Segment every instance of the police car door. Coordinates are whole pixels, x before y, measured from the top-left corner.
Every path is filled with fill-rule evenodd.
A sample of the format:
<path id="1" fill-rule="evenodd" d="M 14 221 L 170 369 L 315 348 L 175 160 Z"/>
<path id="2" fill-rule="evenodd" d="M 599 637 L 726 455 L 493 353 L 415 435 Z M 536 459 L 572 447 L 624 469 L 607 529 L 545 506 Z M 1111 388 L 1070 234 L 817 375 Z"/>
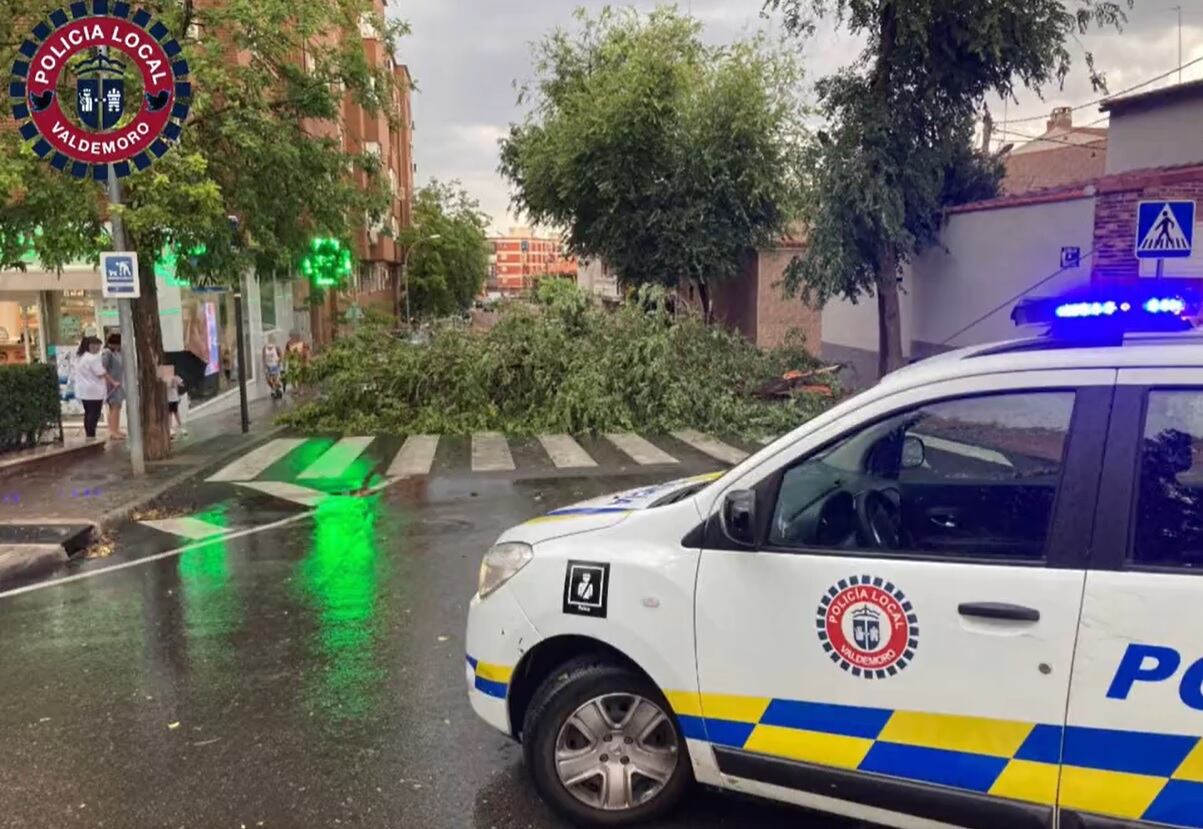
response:
<path id="1" fill-rule="evenodd" d="M 1121 370 L 1114 406 L 1074 667 L 1064 746 L 1064 767 L 1060 798 L 1064 826 L 1109 827 L 1120 825 L 1116 818 L 1172 826 L 1203 827 L 1203 473 L 1203 369 Z"/>
<path id="2" fill-rule="evenodd" d="M 1085 575 L 1084 562 L 1115 370 L 1004 374 L 942 382 L 880 400 L 822 430 L 729 484 L 706 526 L 696 609 L 700 717 L 721 784 L 891 825 L 928 827 L 930 821 L 966 826 L 1048 827 L 1054 808 L 1073 645 Z"/>

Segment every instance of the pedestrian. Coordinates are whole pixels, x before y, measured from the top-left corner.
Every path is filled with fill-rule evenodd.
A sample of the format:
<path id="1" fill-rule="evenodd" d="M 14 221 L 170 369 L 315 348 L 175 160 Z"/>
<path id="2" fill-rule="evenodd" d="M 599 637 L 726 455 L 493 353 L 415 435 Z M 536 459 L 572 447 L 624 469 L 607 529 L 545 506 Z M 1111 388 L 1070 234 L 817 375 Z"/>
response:
<path id="1" fill-rule="evenodd" d="M 167 402 L 169 413 L 169 421 L 174 419 L 175 429 L 171 436 L 185 436 L 189 433 L 182 423 L 179 411 L 181 395 L 186 395 L 186 388 L 182 379 L 174 373 L 169 378 L 163 377 L 167 387 Z"/>
<path id="2" fill-rule="evenodd" d="M 74 382 L 76 398 L 80 400 L 84 408 L 84 428 L 86 437 L 95 439 L 97 426 L 110 388 L 114 381 L 106 372 L 100 357 L 101 341 L 97 337 L 86 335 L 82 338 L 77 354 Z"/>
<path id="3" fill-rule="evenodd" d="M 271 390 L 271 396 L 275 399 L 280 399 L 283 395 L 283 389 L 281 381 L 282 365 L 282 355 L 279 348 L 275 345 L 274 337 L 269 337 L 263 348 L 262 358 L 267 374 L 268 383 Z"/>
<path id="4" fill-rule="evenodd" d="M 126 396 L 124 387 L 119 382 L 115 385 L 110 385 L 106 401 L 108 409 L 107 414 L 107 422 L 110 440 L 123 440 L 127 436 L 120 430 L 121 412 Z M 111 333 L 107 338 L 105 347 L 101 354 L 101 362 L 109 378 L 120 381 L 124 376 L 121 349 L 121 337 L 119 333 Z"/>
<path id="5" fill-rule="evenodd" d="M 308 345 L 296 330 L 291 330 L 285 348 L 286 372 L 287 381 L 293 383 L 294 387 L 299 387 L 299 376 L 303 367 L 308 363 L 310 353 Z"/>

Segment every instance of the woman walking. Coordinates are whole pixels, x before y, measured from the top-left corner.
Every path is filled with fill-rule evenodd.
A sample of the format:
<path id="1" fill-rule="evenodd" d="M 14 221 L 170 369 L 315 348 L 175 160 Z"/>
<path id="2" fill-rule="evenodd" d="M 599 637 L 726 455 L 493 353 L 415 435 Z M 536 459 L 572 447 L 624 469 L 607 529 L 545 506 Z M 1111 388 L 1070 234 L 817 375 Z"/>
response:
<path id="1" fill-rule="evenodd" d="M 120 381 L 124 376 L 121 349 L 121 337 L 119 333 L 111 333 L 106 340 L 106 347 L 101 353 L 101 361 L 109 379 L 116 383 L 110 383 L 106 401 L 108 407 L 107 422 L 110 440 L 121 440 L 126 437 L 120 428 L 122 406 L 125 400 L 125 391 Z"/>
<path id="2" fill-rule="evenodd" d="M 97 337 L 84 336 L 78 349 L 74 383 L 76 398 L 80 400 L 84 408 L 84 427 L 86 438 L 96 438 L 96 430 L 110 386 L 114 383 L 104 368 L 100 354 L 101 341 Z"/>

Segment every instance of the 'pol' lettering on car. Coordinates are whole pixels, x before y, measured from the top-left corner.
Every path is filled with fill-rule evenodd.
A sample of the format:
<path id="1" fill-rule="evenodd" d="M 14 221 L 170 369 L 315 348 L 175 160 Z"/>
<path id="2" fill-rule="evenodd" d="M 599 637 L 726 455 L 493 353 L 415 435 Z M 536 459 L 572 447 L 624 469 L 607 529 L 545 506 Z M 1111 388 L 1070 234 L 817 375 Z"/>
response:
<path id="1" fill-rule="evenodd" d="M 1172 679 L 1177 673 L 1182 664 L 1182 656 L 1178 651 L 1169 647 L 1143 644 L 1129 644 L 1121 660 L 1106 696 L 1111 699 L 1126 700 L 1136 682 L 1159 683 Z M 1203 712 L 1203 657 L 1183 670 L 1179 686 L 1179 695 L 1184 705 Z"/>

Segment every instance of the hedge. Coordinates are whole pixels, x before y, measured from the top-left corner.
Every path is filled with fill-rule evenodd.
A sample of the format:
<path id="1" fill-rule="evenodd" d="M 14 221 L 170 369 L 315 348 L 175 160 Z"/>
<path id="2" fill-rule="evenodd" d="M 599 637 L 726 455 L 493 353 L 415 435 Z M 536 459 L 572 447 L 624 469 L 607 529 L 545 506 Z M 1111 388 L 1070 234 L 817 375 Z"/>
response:
<path id="1" fill-rule="evenodd" d="M 57 428 L 60 414 L 60 398 L 58 377 L 54 367 L 46 365 L 0 365 L 0 452 L 36 445 L 47 432 Z"/>

